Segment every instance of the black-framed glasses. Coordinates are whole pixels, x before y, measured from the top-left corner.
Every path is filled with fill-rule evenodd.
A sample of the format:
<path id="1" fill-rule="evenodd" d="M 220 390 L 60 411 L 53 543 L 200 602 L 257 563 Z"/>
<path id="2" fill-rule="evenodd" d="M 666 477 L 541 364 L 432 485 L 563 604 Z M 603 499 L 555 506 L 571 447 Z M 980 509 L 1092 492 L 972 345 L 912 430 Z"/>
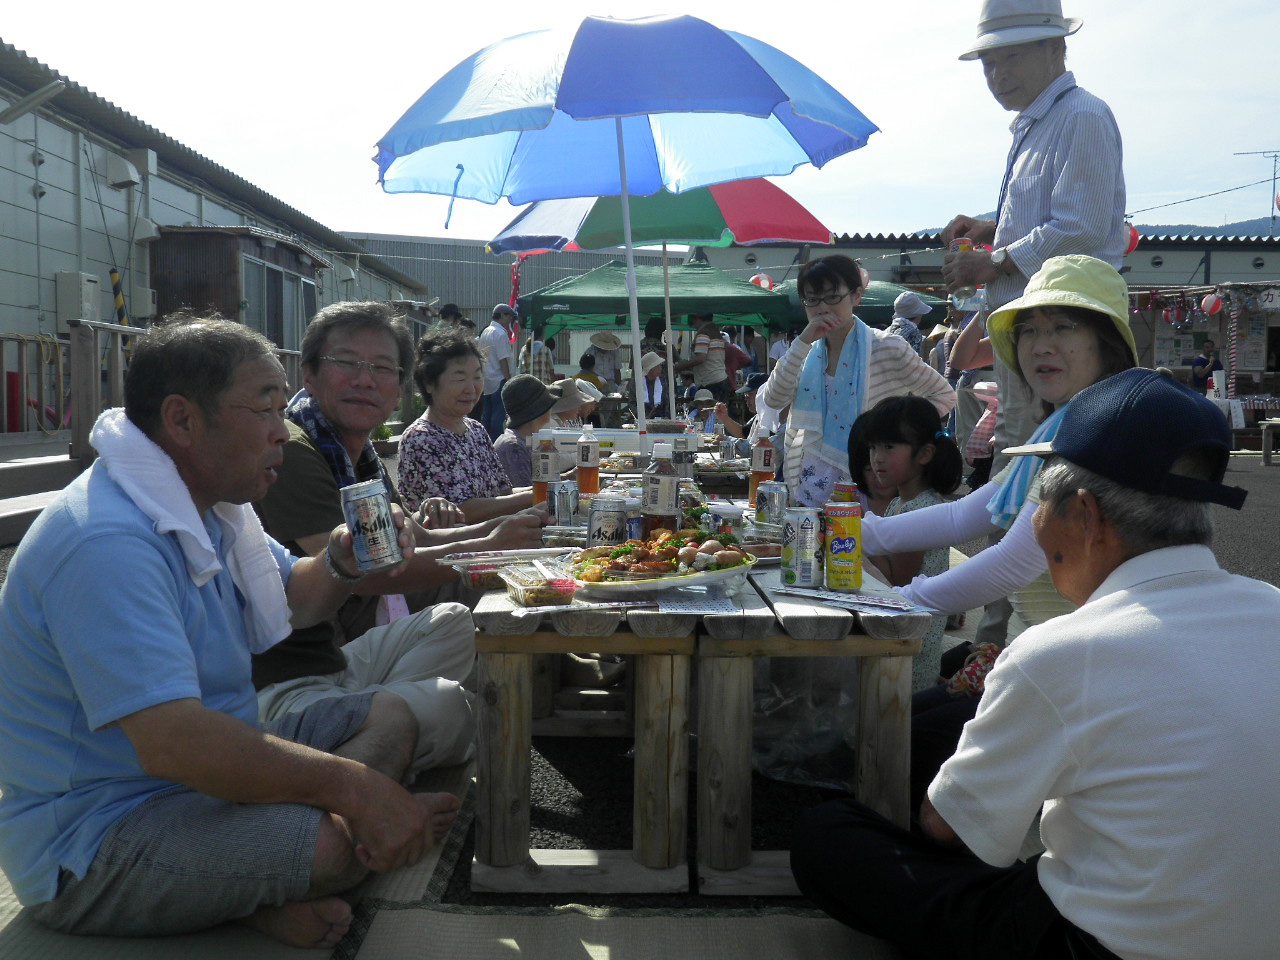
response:
<path id="1" fill-rule="evenodd" d="M 353 379 L 358 376 L 361 371 L 366 368 L 374 379 L 383 382 L 398 381 L 402 373 L 402 367 L 392 366 L 371 361 L 365 361 L 329 356 L 323 356 L 319 359 L 330 364 L 342 374 Z"/>
<path id="2" fill-rule="evenodd" d="M 806 307 L 815 307 L 820 304 L 835 305 L 850 296 L 853 291 L 847 291 L 841 294 L 827 294 L 820 297 L 801 297 L 801 303 Z"/>

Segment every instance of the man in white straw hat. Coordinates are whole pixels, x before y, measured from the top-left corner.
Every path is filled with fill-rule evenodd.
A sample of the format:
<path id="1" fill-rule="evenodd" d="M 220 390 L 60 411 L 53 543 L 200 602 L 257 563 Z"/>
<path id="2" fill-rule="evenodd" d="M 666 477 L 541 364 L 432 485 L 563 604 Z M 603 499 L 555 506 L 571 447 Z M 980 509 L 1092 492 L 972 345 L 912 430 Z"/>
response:
<path id="1" fill-rule="evenodd" d="M 1022 295 L 1027 280 L 1051 257 L 1074 254 L 1094 256 L 1119 269 L 1126 245 L 1121 135 L 1108 105 L 1079 86 L 1065 64 L 1065 38 L 1079 31 L 1083 21 L 1062 15 L 1061 0 L 984 0 L 975 38 L 959 59 L 981 60 L 988 87 L 1000 106 L 1017 114 L 1011 126 L 1013 144 L 999 187 L 995 221 L 959 214 L 943 229 L 943 243 L 967 236 L 975 250 L 946 254 L 942 271 L 949 290 L 984 283 L 990 311 Z M 985 340 L 985 316 L 980 314 L 952 346 L 955 354 L 967 357 L 980 340 L 975 367 L 991 363 L 999 392 L 994 448 L 998 451 L 1024 442 L 1037 426 L 1030 391 L 992 352 Z M 1010 611 L 1005 600 L 990 604 L 977 640 L 1002 643 Z M 993 476 L 1006 465 L 1007 458 L 998 454 L 991 465 Z"/>
<path id="2" fill-rule="evenodd" d="M 586 352 L 596 357 L 594 371 L 606 384 L 617 385 L 619 381 L 619 366 L 617 352 L 622 345 L 622 341 L 617 334 L 606 330 L 600 330 L 592 334 L 590 338 L 591 345 Z"/>

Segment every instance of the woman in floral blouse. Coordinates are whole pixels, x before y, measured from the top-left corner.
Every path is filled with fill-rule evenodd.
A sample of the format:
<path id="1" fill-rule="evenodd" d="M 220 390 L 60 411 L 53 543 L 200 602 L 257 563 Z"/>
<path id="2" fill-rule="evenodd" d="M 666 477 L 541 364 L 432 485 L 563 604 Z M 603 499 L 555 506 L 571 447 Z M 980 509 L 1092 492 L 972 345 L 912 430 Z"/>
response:
<path id="1" fill-rule="evenodd" d="M 471 524 L 531 507 L 533 498 L 529 489 L 514 490 L 482 424 L 468 416 L 483 392 L 482 355 L 476 340 L 446 331 L 429 333 L 417 344 L 414 380 L 426 405 L 425 413 L 406 429 L 400 441 L 398 487 L 407 507 L 414 510 L 423 499 L 441 496 L 459 505 Z"/>

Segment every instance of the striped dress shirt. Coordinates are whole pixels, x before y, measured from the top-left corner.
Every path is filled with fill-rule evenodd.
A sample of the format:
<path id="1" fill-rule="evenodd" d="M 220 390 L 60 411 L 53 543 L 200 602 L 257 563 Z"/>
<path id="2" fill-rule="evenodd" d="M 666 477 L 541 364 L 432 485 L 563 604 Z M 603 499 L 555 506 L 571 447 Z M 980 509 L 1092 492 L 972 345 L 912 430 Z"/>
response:
<path id="1" fill-rule="evenodd" d="M 994 248 L 1006 247 L 1019 272 L 991 280 L 986 289 L 991 310 L 1021 295 L 1027 281 L 1050 257 L 1072 254 L 1091 255 L 1119 267 L 1125 250 L 1127 232 L 1123 217 L 1126 197 L 1122 166 L 1121 136 L 1110 108 L 1100 99 L 1075 85 L 1074 75 L 1069 70 L 1053 81 L 1011 124 L 1013 145 L 1000 199 Z"/>

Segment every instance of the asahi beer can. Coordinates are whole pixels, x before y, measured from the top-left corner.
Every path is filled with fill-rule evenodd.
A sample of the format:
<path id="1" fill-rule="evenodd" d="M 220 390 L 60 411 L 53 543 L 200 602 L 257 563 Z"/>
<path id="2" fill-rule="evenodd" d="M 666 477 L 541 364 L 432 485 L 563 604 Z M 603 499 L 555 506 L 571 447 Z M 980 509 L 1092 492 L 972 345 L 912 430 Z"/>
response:
<path id="1" fill-rule="evenodd" d="M 617 546 L 623 544 L 628 538 L 628 520 L 626 504 L 623 498 L 596 497 L 593 501 L 588 517 L 587 534 L 587 547 L 606 546 Z"/>
<path id="2" fill-rule="evenodd" d="M 797 507 L 786 509 L 783 524 L 781 562 L 781 575 L 783 583 L 792 586 L 820 588 L 824 585 L 823 574 L 823 524 L 821 511 L 813 508 Z"/>
<path id="3" fill-rule="evenodd" d="M 833 491 L 831 497 L 831 501 L 844 503 L 853 502 L 859 502 L 857 483 L 849 482 L 836 482 L 833 487 Z"/>
<path id="4" fill-rule="evenodd" d="M 557 524 L 564 526 L 572 526 L 576 524 L 576 516 L 578 508 L 578 486 L 575 480 L 562 480 L 555 484 L 554 494 L 555 512 L 555 520 Z"/>
<path id="5" fill-rule="evenodd" d="M 390 509 L 390 502 L 383 482 L 376 479 L 341 487 L 341 501 L 347 525 L 353 537 L 353 547 L 359 570 L 367 574 L 398 565 L 403 557 L 398 541 L 398 533 Z"/>
<path id="6" fill-rule="evenodd" d="M 862 585 L 861 505 L 855 502 L 830 502 L 824 506 L 824 549 L 825 585 L 828 590 L 839 591 L 857 591 Z"/>
<path id="7" fill-rule="evenodd" d="M 780 525 L 784 522 L 784 515 L 789 503 L 787 486 L 783 481 L 764 481 L 757 486 L 755 518 L 758 523 L 765 523 Z"/>

